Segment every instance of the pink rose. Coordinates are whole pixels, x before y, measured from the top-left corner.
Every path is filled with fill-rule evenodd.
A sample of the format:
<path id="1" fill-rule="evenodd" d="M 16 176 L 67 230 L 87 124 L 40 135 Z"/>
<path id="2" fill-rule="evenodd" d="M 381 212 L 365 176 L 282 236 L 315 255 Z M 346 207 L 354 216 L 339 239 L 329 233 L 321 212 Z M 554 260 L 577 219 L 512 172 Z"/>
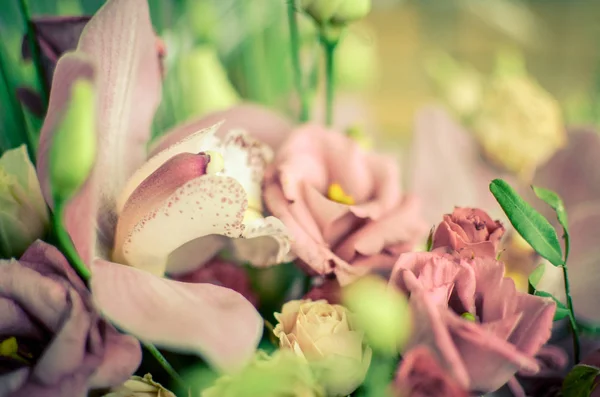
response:
<path id="1" fill-rule="evenodd" d="M 475 208 L 464 208 L 456 207 L 452 214 L 444 215 L 444 219 L 437 228 L 433 237 L 433 244 L 432 249 L 449 253 L 454 252 L 458 253 L 461 257 L 470 258 L 477 256 L 483 257 L 485 256 L 495 258 L 497 249 L 505 230 L 500 221 L 493 221 L 491 217 L 483 210 Z"/>
<path id="2" fill-rule="evenodd" d="M 517 370 L 532 374 L 537 372 L 540 368 L 535 356 L 550 336 L 555 308 L 555 303 L 549 299 L 518 292 L 512 280 L 504 277 L 504 264 L 487 257 L 476 257 L 472 261 L 434 253 L 408 253 L 402 255 L 394 267 L 390 283 L 409 295 L 409 301 L 414 317 L 415 332 L 407 345 L 407 349 L 423 344 L 433 351 L 441 364 L 461 386 L 473 392 L 482 393 L 497 390 L 514 376 Z"/>
<path id="3" fill-rule="evenodd" d="M 38 240 L 34 242 L 19 260 L 0 260 L 0 341 L 5 351 L 12 350 L 8 355 L 0 356 L 0 396 L 77 396 L 86 395 L 88 390 L 95 388 L 104 388 L 117 385 L 128 379 L 138 367 L 141 359 L 141 351 L 138 341 L 130 336 L 120 334 L 109 324 L 102 320 L 92 306 L 90 293 L 63 256 L 56 248 Z"/>
<path id="4" fill-rule="evenodd" d="M 263 196 L 268 210 L 284 223 L 293 237 L 292 250 L 312 271 L 322 275 L 334 273 L 343 286 L 375 267 L 390 269 L 400 253 L 410 250 L 427 229 L 419 217 L 419 205 L 413 197 L 403 195 L 399 187 L 400 177 L 395 161 L 389 157 L 365 151 L 353 140 L 340 133 L 327 130 L 317 125 L 306 125 L 295 130 L 280 148 L 274 161 L 266 171 Z"/>
<path id="5" fill-rule="evenodd" d="M 395 378 L 393 386 L 393 395 L 396 397 L 468 397 L 468 393 L 456 383 L 449 373 L 440 366 L 436 359 L 434 354 L 425 346 L 418 346 L 411 350 L 404 356 Z"/>

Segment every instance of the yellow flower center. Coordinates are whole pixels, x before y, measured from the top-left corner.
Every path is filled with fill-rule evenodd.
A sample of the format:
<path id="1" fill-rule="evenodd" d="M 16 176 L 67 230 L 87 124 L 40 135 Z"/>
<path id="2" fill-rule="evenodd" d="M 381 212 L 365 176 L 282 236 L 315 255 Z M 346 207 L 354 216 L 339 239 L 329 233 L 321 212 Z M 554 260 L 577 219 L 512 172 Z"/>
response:
<path id="1" fill-rule="evenodd" d="M 340 184 L 334 183 L 329 186 L 328 191 L 328 198 L 333 201 L 343 204 L 350 205 L 354 205 L 356 200 L 350 195 L 346 194 Z"/>
<path id="2" fill-rule="evenodd" d="M 213 151 L 206 151 L 205 154 L 209 155 L 210 159 L 205 172 L 209 175 L 214 175 L 224 170 L 224 161 L 222 156 L 219 152 Z"/>
<path id="3" fill-rule="evenodd" d="M 18 349 L 18 343 L 15 337 L 10 337 L 0 342 L 0 357 L 5 357 L 17 360 L 24 363 L 29 363 L 26 359 L 19 354 Z"/>

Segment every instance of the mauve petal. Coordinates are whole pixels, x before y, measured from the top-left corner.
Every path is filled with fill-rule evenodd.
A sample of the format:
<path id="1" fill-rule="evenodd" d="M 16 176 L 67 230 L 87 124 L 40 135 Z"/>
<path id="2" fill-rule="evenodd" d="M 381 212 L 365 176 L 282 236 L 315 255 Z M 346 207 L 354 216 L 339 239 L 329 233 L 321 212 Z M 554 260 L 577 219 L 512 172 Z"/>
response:
<path id="1" fill-rule="evenodd" d="M 41 130 L 37 159 L 37 173 L 41 188 L 47 203 L 52 207 L 53 201 L 48 172 L 49 155 L 56 130 L 70 98 L 71 94 L 72 84 L 79 79 L 85 79 L 95 84 L 97 78 L 92 60 L 84 54 L 78 53 L 70 53 L 63 56 L 57 63 L 53 82 L 53 88 L 50 95 L 48 111 Z M 97 201 L 96 187 L 92 175 L 75 196 L 69 200 L 65 208 L 64 219 L 65 226 L 79 254 L 86 263 L 92 258 L 95 244 L 95 228 Z"/>
<path id="2" fill-rule="evenodd" d="M 502 215 L 497 204 L 488 189 L 489 182 L 494 178 L 503 177 L 501 173 L 483 164 L 476 141 L 442 109 L 435 107 L 428 107 L 421 110 L 416 117 L 415 128 L 411 152 L 411 174 L 409 180 L 410 190 L 423 200 L 424 218 L 431 226 L 437 223 L 440 215 L 457 206 L 482 208 L 497 217 Z M 451 175 L 451 178 L 440 177 L 440 175 Z"/>
<path id="3" fill-rule="evenodd" d="M 122 250 L 124 263 L 143 269 L 157 275 L 163 275 L 167 266 L 178 266 L 169 260 L 169 255 L 178 248 L 196 239 L 215 234 L 233 238 L 242 237 L 244 226 L 242 222 L 247 206 L 243 187 L 233 178 L 213 175 L 205 175 L 189 181 L 177 190 L 155 210 L 145 214 L 132 229 L 125 239 Z M 177 233 L 165 233 L 165 230 L 177 230 Z"/>
<path id="4" fill-rule="evenodd" d="M 31 269 L 21 266 L 18 262 L 14 261 L 8 262 L 4 261 L 0 261 L 0 297 L 8 298 L 14 301 L 23 308 L 34 318 L 52 331 L 58 330 L 61 313 L 63 313 L 67 304 L 67 296 L 68 292 L 64 286 L 54 280 L 43 276 Z"/>
<path id="5" fill-rule="evenodd" d="M 0 375 L 0 397 L 9 396 L 19 397 L 19 394 L 15 394 L 14 392 L 17 392 L 26 381 L 29 376 L 29 370 L 28 366 L 15 371 Z"/>
<path id="6" fill-rule="evenodd" d="M 394 382 L 394 389 L 397 396 L 406 397 L 468 397 L 467 391 L 459 386 L 459 385 L 440 365 L 434 355 L 427 346 L 417 346 L 407 352 L 404 356 L 396 374 Z"/>
<path id="7" fill-rule="evenodd" d="M 169 160 L 178 155 L 186 153 L 196 154 L 210 150 L 214 150 L 218 145 L 218 141 L 213 137 L 220 124 L 216 124 L 201 130 L 195 130 L 193 133 L 165 148 L 151 157 L 138 169 L 131 175 L 124 187 L 120 193 L 117 202 L 117 212 L 121 212 L 125 206 L 131 195 L 141 184 L 161 167 Z"/>
<path id="8" fill-rule="evenodd" d="M 90 283 L 95 303 L 103 314 L 119 327 L 145 341 L 161 347 L 184 351 L 191 351 L 199 354 L 211 364 L 222 370 L 237 370 L 251 358 L 262 335 L 263 324 L 262 319 L 250 302 L 233 290 L 208 284 L 190 284 L 163 279 L 137 269 L 101 260 L 97 260 L 92 267 L 93 275 Z"/>
<path id="9" fill-rule="evenodd" d="M 125 240 L 132 231 L 134 227 L 150 213 L 163 206 L 165 202 L 181 187 L 190 181 L 205 174 L 210 159 L 208 155 L 201 154 L 181 153 L 169 159 L 139 184 L 130 196 L 120 214 L 116 229 L 114 254 L 120 263 L 122 256 L 122 248 Z"/>
<path id="10" fill-rule="evenodd" d="M 24 337 L 35 339 L 41 338 L 44 332 L 36 323 L 25 310 L 18 305 L 14 300 L 8 298 L 0 297 L 0 335 L 21 335 Z"/>
<path id="11" fill-rule="evenodd" d="M 89 384 L 90 388 L 102 388 L 122 384 L 129 378 L 130 374 L 134 373 L 140 364 L 142 358 L 142 354 L 140 344 L 138 340 L 131 336 L 122 334 L 115 330 L 112 325 L 105 324 L 105 328 L 103 358 L 93 375 L 89 380 Z"/>
<path id="12" fill-rule="evenodd" d="M 97 180 L 101 193 L 102 207 L 109 211 L 114 209 L 116 196 L 124 185 L 128 177 L 142 164 L 146 157 L 146 143 L 150 136 L 152 119 L 161 99 L 161 82 L 159 61 L 156 55 L 156 41 L 151 22 L 147 0 L 112 0 L 104 5 L 87 24 L 81 36 L 77 50 L 88 55 L 95 65 L 99 83 L 98 104 L 98 148 L 97 169 L 105 176 Z M 101 227 L 106 222 L 111 223 L 111 219 L 100 219 Z"/>
<path id="13" fill-rule="evenodd" d="M 597 131 L 579 128 L 570 130 L 568 134 L 568 146 L 558 151 L 545 165 L 538 169 L 533 180 L 534 185 L 550 189 L 558 193 L 564 201 L 566 208 L 570 210 L 580 204 L 592 201 L 600 201 L 600 173 L 597 166 L 598 159 L 600 155 L 600 136 Z M 539 207 L 545 206 L 542 202 Z M 544 213 L 548 213 L 547 209 Z"/>
<path id="14" fill-rule="evenodd" d="M 463 319 L 448 311 L 443 314 L 444 320 L 452 337 L 454 344 L 460 352 L 462 360 L 468 369 L 470 381 L 469 389 L 480 392 L 488 392 L 496 390 L 504 384 L 519 370 L 535 371 L 539 370 L 539 366 L 533 357 L 519 352 L 516 347 L 488 332 L 476 324 Z"/>
<path id="15" fill-rule="evenodd" d="M 184 124 L 180 125 L 169 131 L 161 138 L 151 146 L 151 154 L 153 155 L 165 149 L 195 132 L 220 122 L 224 122 L 222 127 L 217 135 L 223 137 L 226 131 L 234 129 L 246 130 L 251 136 L 268 145 L 274 150 L 278 149 L 291 132 L 293 126 L 291 121 L 272 110 L 262 106 L 250 103 L 244 103 L 222 111 L 215 112 L 197 120 L 193 120 Z"/>

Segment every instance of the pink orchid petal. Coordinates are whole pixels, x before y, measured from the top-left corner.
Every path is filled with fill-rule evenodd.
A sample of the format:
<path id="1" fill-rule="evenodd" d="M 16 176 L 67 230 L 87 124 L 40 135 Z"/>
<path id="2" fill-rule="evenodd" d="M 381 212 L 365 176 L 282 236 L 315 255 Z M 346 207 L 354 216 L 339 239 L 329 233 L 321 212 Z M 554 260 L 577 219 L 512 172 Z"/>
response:
<path id="1" fill-rule="evenodd" d="M 138 223 L 144 219 L 148 214 L 154 212 L 163 205 L 177 190 L 190 181 L 206 174 L 206 170 L 210 160 L 209 155 L 201 154 L 181 153 L 169 159 L 142 182 L 137 187 L 127 201 L 121 213 L 117 224 L 114 255 L 119 263 L 123 258 L 122 248 L 126 239 Z"/>
<path id="2" fill-rule="evenodd" d="M 102 193 L 102 206 L 112 211 L 117 195 L 131 173 L 142 164 L 146 156 L 146 143 L 150 136 L 152 119 L 161 99 L 161 82 L 159 61 L 156 55 L 156 41 L 151 22 L 147 1 L 143 0 L 112 0 L 104 5 L 89 22 L 83 31 L 77 50 L 88 55 L 96 67 L 99 84 L 98 119 L 99 125 L 97 169 L 105 176 L 97 181 Z"/>
<path id="3" fill-rule="evenodd" d="M 120 214 L 130 197 L 140 184 L 167 162 L 170 159 L 180 154 L 187 153 L 195 154 L 212 150 L 216 150 L 218 143 L 214 136 L 219 124 L 217 124 L 205 129 L 194 131 L 194 133 L 181 139 L 150 158 L 139 168 L 131 175 L 118 197 L 117 204 L 117 212 Z"/>
<path id="4" fill-rule="evenodd" d="M 146 214 L 134 227 L 124 241 L 122 254 L 126 264 L 143 269 L 157 275 L 164 275 L 170 254 L 178 248 L 189 242 L 208 235 L 217 234 L 232 238 L 241 237 L 243 232 L 242 222 L 247 206 L 243 187 L 233 178 L 213 175 L 205 175 L 188 182 L 177 190 L 155 210 Z M 170 230 L 177 231 L 174 233 L 164 233 Z"/>
<path id="5" fill-rule="evenodd" d="M 154 155 L 167 148 L 197 131 L 211 126 L 224 120 L 224 123 L 217 136 L 223 137 L 227 131 L 234 129 L 246 130 L 251 136 L 268 145 L 274 150 L 277 150 L 290 133 L 293 126 L 291 122 L 277 113 L 270 109 L 262 106 L 248 103 L 238 105 L 226 110 L 213 113 L 203 118 L 180 125 L 169 131 L 160 139 L 152 145 L 151 154 Z"/>
<path id="6" fill-rule="evenodd" d="M 173 276 L 177 276 L 191 272 L 198 269 L 216 257 L 218 253 L 227 247 L 229 242 L 227 237 L 214 234 L 202 237 L 188 242 L 171 252 L 168 258 L 166 270 L 169 275 Z"/>
<path id="7" fill-rule="evenodd" d="M 482 162 L 475 140 L 442 109 L 435 107 L 429 107 L 420 111 L 417 116 L 412 147 L 410 185 L 410 190 L 423 200 L 423 209 L 428 212 L 424 215 L 427 222 L 433 225 L 437 223 L 440 215 L 446 213 L 456 206 L 481 208 L 497 217 L 502 215 L 492 195 L 488 190 L 489 181 L 497 177 L 503 177 L 500 173 Z M 442 177 L 448 174 L 452 177 Z"/>
<path id="8" fill-rule="evenodd" d="M 95 304 L 103 314 L 119 327 L 144 341 L 161 347 L 182 351 L 194 352 L 200 355 L 212 365 L 221 370 L 237 370 L 251 358 L 261 337 L 263 324 L 260 316 L 250 302 L 233 290 L 209 284 L 183 283 L 164 279 L 134 268 L 97 259 L 92 266 L 93 275 L 90 284 Z"/>
<path id="9" fill-rule="evenodd" d="M 54 135 L 71 95 L 72 84 L 79 79 L 85 79 L 95 84 L 97 77 L 91 59 L 84 54 L 78 53 L 67 53 L 57 63 L 53 81 L 53 87 L 50 97 L 47 115 L 41 130 L 37 161 L 37 172 L 44 197 L 49 205 L 53 207 L 53 200 L 49 177 L 49 154 L 54 141 Z M 89 263 L 93 255 L 96 242 L 95 228 L 96 222 L 96 211 L 98 199 L 93 174 L 87 181 L 76 195 L 66 204 L 63 221 L 77 251 L 85 262 Z"/>

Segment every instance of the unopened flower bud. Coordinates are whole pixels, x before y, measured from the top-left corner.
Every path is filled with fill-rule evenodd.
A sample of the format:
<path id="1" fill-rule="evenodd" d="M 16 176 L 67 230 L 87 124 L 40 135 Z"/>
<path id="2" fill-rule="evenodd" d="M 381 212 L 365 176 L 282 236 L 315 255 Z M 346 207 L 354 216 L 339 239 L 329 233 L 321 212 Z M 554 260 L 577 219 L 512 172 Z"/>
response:
<path id="1" fill-rule="evenodd" d="M 96 152 L 96 139 L 95 126 L 96 120 L 95 95 L 94 88 L 90 82 L 82 79 L 75 82 L 72 87 L 71 96 L 62 119 L 59 124 L 50 151 L 50 179 L 54 196 L 66 201 L 75 194 L 88 177 L 94 164 Z"/>
<path id="2" fill-rule="evenodd" d="M 31 243 L 44 236 L 48 226 L 48 214 L 34 167 L 30 161 L 24 145 L 18 148 L 6 151 L 0 158 L 0 258 L 19 257 Z"/>
<path id="3" fill-rule="evenodd" d="M 349 23 L 360 19 L 366 16 L 369 12 L 371 8 L 371 0 L 301 0 L 301 7 L 320 25 L 345 25 Z"/>

